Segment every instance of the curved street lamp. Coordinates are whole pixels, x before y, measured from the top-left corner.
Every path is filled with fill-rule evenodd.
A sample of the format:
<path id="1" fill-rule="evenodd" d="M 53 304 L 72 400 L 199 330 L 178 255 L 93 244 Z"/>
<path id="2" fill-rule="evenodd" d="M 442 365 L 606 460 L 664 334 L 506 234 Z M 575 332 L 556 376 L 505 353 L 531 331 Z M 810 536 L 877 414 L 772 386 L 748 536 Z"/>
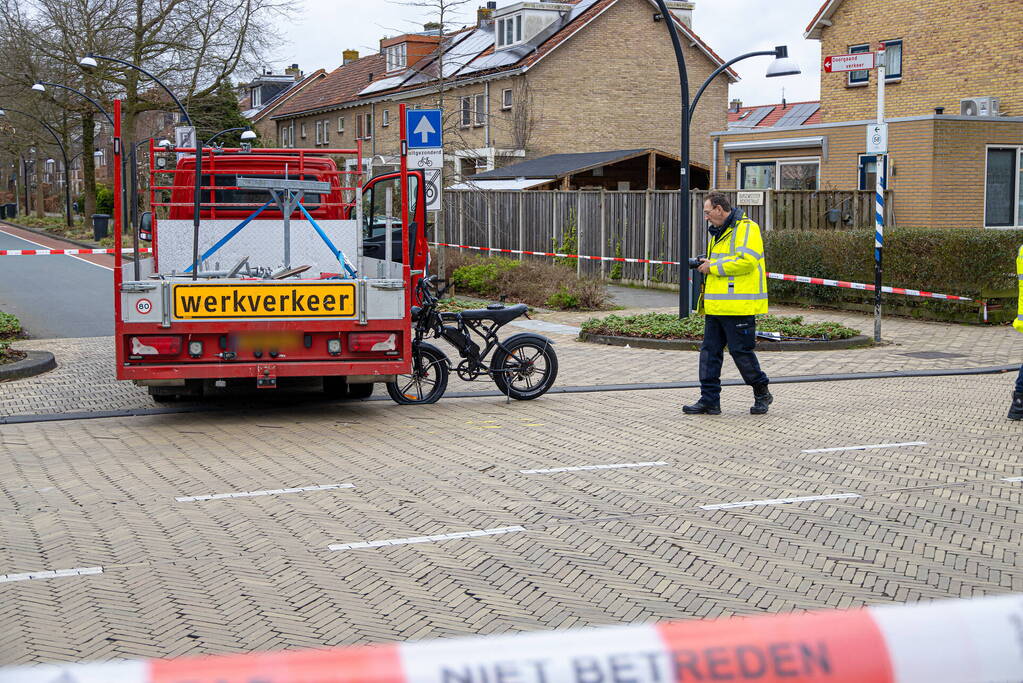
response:
<path id="1" fill-rule="evenodd" d="M 14 109 L 0 107 L 0 116 L 6 116 L 6 112 L 14 112 L 35 121 L 44 127 L 51 134 L 62 153 L 64 164 L 64 188 L 65 200 L 66 222 L 69 228 L 73 227 L 73 220 L 71 210 L 70 190 L 69 179 L 69 160 L 64 146 L 56 132 L 44 121 L 28 113 Z"/>
<path id="2" fill-rule="evenodd" d="M 125 60 L 117 58 L 90 53 L 88 53 L 77 62 L 81 68 L 90 73 L 98 67 L 98 59 L 114 62 L 136 70 L 148 77 L 160 86 L 170 96 L 181 112 L 185 123 L 191 125 L 191 120 L 186 110 L 179 100 L 169 88 L 161 81 L 153 75 L 141 67 Z"/>
<path id="3" fill-rule="evenodd" d="M 787 47 L 781 46 L 772 51 L 747 53 L 731 60 L 714 71 L 697 92 L 696 98 L 690 101 L 688 76 L 682 45 L 673 15 L 669 12 L 665 0 L 655 0 L 660 13 L 655 19 L 659 18 L 665 22 L 672 43 L 678 68 L 681 94 L 681 149 L 679 225 L 679 318 L 688 317 L 692 304 L 692 292 L 688 264 L 690 256 L 691 222 L 690 207 L 689 151 L 690 141 L 689 130 L 692 110 L 705 89 L 714 78 L 735 62 L 754 56 L 773 55 L 777 58 L 767 71 L 768 78 L 801 73 L 798 67 L 787 55 Z"/>
<path id="4" fill-rule="evenodd" d="M 106 110 L 95 100 L 83 92 L 71 87 L 55 83 L 39 81 L 32 85 L 32 90 L 40 92 L 46 92 L 46 86 L 50 86 L 67 90 L 76 94 L 87 100 L 95 106 L 113 128 L 114 123 L 112 118 Z"/>

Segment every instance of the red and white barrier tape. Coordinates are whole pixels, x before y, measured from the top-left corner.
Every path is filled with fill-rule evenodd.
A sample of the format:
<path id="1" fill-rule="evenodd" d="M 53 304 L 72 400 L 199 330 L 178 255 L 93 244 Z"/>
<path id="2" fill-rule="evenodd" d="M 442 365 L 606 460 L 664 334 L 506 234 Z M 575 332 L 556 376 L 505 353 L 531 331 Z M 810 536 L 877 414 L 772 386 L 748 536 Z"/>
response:
<path id="1" fill-rule="evenodd" d="M 546 252 L 492 248 L 441 243 L 429 243 L 435 246 L 513 254 L 544 256 L 588 260 L 669 265 L 679 265 L 678 261 L 669 261 L 631 258 L 594 256 Z M 773 279 L 869 291 L 874 291 L 875 286 L 871 284 L 857 283 L 768 272 L 767 277 Z M 936 293 L 912 289 L 883 286 L 882 292 L 892 294 L 898 294 L 955 301 L 972 301 L 971 298 L 961 296 Z"/>
<path id="2" fill-rule="evenodd" d="M 336 649 L 210 656 L 197 658 L 40 666 L 0 669 L 0 683 L 51 683 L 57 680 L 81 683 L 300 683 L 687 683 L 691 681 L 756 681 L 760 683 L 909 683 L 978 683 L 1023 680 L 1023 594 L 966 600 L 702 621 L 691 621 L 427 641 Z"/>
<path id="3" fill-rule="evenodd" d="M 49 255 L 82 255 L 113 254 L 117 253 L 117 249 L 31 249 L 27 250 L 0 250 L 0 256 Z M 134 253 L 134 249 L 124 248 L 120 252 L 126 254 Z M 139 253 L 148 253 L 152 252 L 152 248 L 140 248 Z"/>

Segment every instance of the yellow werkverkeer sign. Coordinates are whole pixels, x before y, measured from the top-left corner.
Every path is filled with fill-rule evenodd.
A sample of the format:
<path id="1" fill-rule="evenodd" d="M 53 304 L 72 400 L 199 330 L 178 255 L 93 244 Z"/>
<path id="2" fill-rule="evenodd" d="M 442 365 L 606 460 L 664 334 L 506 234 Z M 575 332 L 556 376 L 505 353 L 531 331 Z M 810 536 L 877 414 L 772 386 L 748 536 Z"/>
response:
<path id="1" fill-rule="evenodd" d="M 173 301 L 174 319 L 255 319 L 278 318 L 322 318 L 355 317 L 355 284 L 318 283 L 314 284 L 285 284 L 277 285 L 255 284 L 178 284 L 173 287 Z"/>

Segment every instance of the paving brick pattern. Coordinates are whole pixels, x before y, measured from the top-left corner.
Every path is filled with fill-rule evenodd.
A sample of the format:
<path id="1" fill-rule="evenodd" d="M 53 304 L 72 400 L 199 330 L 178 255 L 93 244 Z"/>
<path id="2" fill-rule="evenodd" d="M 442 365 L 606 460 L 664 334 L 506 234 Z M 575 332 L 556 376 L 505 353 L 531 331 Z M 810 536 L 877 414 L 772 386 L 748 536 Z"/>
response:
<path id="1" fill-rule="evenodd" d="M 938 369 L 999 366 L 1023 362 L 1023 337 L 1007 326 L 991 327 L 954 325 L 893 318 L 884 321 L 884 336 L 889 343 L 875 348 L 835 351 L 762 353 L 761 358 L 765 370 L 773 377 L 796 375 Z M 0 416 L 146 408 L 156 407 L 144 389 L 114 379 L 114 358 L 112 338 L 88 338 L 84 339 L 30 340 L 18 343 L 19 348 L 49 350 L 55 354 L 59 367 L 43 376 L 0 384 Z M 664 351 L 645 349 L 625 349 L 578 342 L 571 334 L 547 333 L 554 341 L 560 364 L 558 386 L 694 381 L 698 376 L 698 352 L 689 351 Z M 859 314 L 772 307 L 773 313 L 805 315 L 808 320 L 837 320 L 872 335 L 872 317 Z M 547 313 L 537 316 L 540 320 L 576 326 L 594 313 Z M 449 392 L 495 390 L 492 381 L 461 382 L 453 373 Z M 722 376 L 735 379 L 740 376 L 727 358 Z M 444 343 L 436 340 L 457 363 L 457 353 Z M 620 313 L 627 314 L 649 310 L 672 311 L 668 309 L 634 309 Z M 922 352 L 941 356 L 932 358 L 909 355 Z M 523 330 L 506 327 L 507 335 Z M 376 394 L 385 394 L 381 386 Z"/>
<path id="2" fill-rule="evenodd" d="M 523 403 L 481 397 L 410 408 L 376 402 L 0 426 L 0 575 L 102 566 L 99 574 L 0 583 L 0 665 L 265 650 L 820 608 L 1023 591 L 1023 483 L 1002 480 L 1022 476 L 1023 425 L 1004 420 L 1011 382 L 1005 375 L 780 385 L 770 415 L 750 417 L 746 393 L 725 392 L 722 417 L 686 417 L 678 409 L 689 392 L 666 390 L 553 395 Z M 519 526 L 524 532 L 331 552 L 327 546 Z M 858 493 L 858 498 L 704 511 L 700 505 L 840 493 Z M 352 487 L 228 499 L 177 501 L 178 497 L 344 484 Z M 664 466 L 525 475 L 518 470 L 665 460 Z M 912 441 L 927 445 L 807 454 L 802 450 Z M 565 374 L 599 378 L 603 369 L 578 370 L 570 350 Z M 580 356 L 608 351 L 565 343 Z M 645 353 L 635 372 L 648 372 Z"/>

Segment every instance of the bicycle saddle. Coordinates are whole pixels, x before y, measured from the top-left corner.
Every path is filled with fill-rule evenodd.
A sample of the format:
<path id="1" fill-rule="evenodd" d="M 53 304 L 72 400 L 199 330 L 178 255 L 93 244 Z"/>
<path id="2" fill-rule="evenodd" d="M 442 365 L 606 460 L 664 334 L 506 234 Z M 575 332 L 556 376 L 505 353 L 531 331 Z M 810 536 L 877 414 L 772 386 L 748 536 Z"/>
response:
<path id="1" fill-rule="evenodd" d="M 484 309 L 474 309 L 461 311 L 459 315 L 465 320 L 491 320 L 501 325 L 503 325 L 519 317 L 527 312 L 528 308 L 527 304 L 519 304 L 511 306 L 496 309 L 492 308 Z"/>

